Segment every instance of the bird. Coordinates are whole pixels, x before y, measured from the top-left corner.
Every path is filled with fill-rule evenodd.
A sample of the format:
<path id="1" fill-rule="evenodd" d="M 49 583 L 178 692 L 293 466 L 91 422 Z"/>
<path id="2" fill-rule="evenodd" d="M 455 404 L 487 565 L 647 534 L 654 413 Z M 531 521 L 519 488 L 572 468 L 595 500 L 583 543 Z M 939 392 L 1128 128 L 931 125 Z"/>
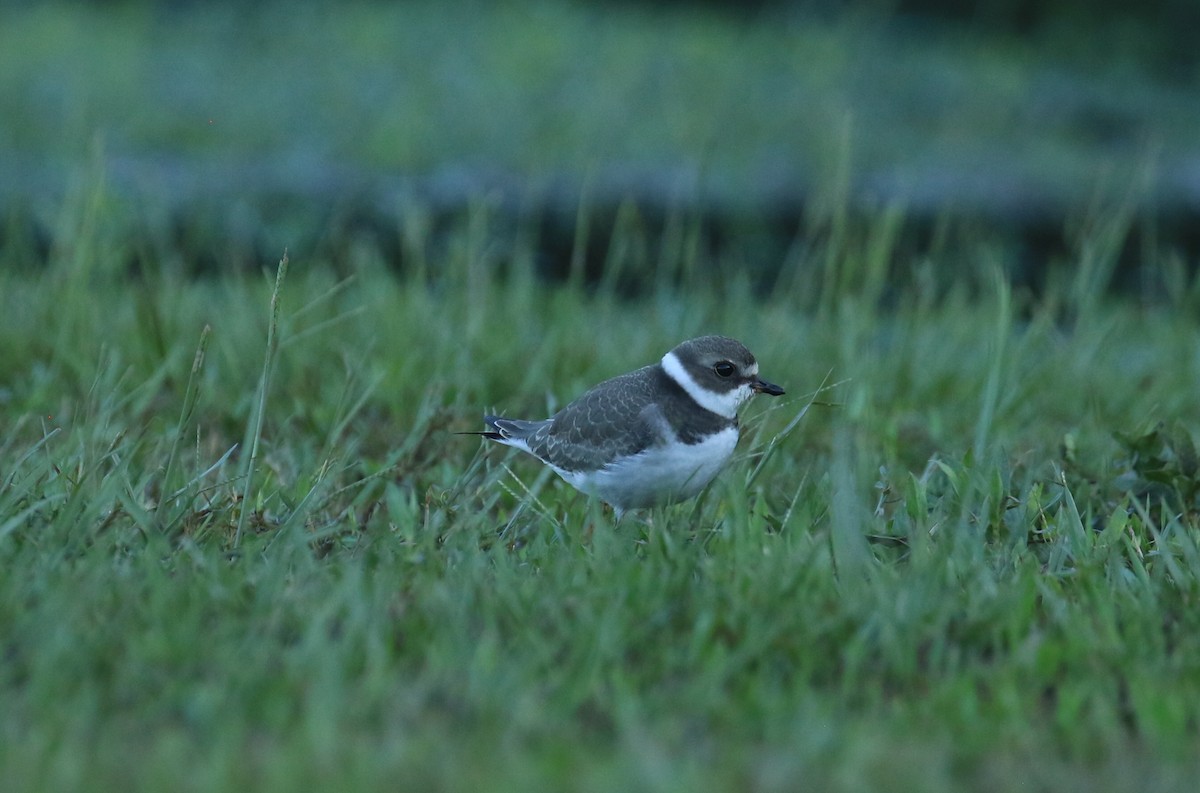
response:
<path id="1" fill-rule="evenodd" d="M 471 433 L 532 454 L 575 488 L 612 506 L 619 521 L 625 511 L 684 501 L 695 496 L 709 484 L 729 460 L 739 439 L 738 408 L 756 394 L 784 395 L 784 388 L 759 378 L 759 366 L 753 354 L 738 340 L 716 334 L 682 341 L 657 362 L 599 383 L 547 419 L 523 420 L 484 415 L 489 430 Z"/>

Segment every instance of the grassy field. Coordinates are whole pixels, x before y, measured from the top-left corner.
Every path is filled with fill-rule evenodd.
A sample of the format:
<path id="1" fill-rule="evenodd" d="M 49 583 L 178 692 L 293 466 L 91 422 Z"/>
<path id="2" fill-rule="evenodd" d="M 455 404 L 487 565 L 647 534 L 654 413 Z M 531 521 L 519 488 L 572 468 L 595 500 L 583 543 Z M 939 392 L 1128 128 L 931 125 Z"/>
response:
<path id="1" fill-rule="evenodd" d="M 62 195 L 73 171 L 103 149 L 121 183 L 152 218 L 183 206 L 194 224 L 205 200 L 246 201 L 260 212 L 259 224 L 277 222 L 268 199 L 284 189 L 352 203 L 390 177 L 430 177 L 432 193 L 453 193 L 463 180 L 530 180 L 534 193 L 555 185 L 655 192 L 762 210 L 780 197 L 798 201 L 832 180 L 847 179 L 864 193 L 930 208 L 950 202 L 1010 214 L 1038 206 L 1075 206 L 1151 173 L 1162 206 L 1195 198 L 1195 131 L 1200 125 L 1196 74 L 1181 65 L 1175 81 L 1157 79 L 1143 61 L 1161 48 L 1121 26 L 1023 38 L 987 30 L 890 23 L 884 3 L 846 3 L 842 13 L 767 12 L 727 16 L 703 4 L 663 4 L 664 8 L 534 0 L 481 3 L 118 3 L 100 7 L 68 2 L 27 3 L 6 11 L 0 30 L 0 105 L 8 110 L 0 132 L 0 199 L 34 197 L 36 209 Z"/>
<path id="2" fill-rule="evenodd" d="M 359 250 L 349 279 L 293 250 L 286 272 L 188 281 L 156 270 L 129 278 L 127 241 L 108 232 L 108 198 L 98 189 L 60 217 L 47 270 L 0 270 L 0 774 L 6 790 L 644 790 L 1185 791 L 1200 772 L 1200 477 L 1190 431 L 1200 419 L 1197 291 L 1179 276 L 1168 298 L 1150 305 L 1105 297 L 1103 225 L 1040 297 L 1011 291 L 1003 276 L 1007 253 L 979 245 L 963 268 L 989 277 L 925 278 L 917 261 L 902 290 L 888 289 L 886 242 L 825 236 L 764 289 L 729 263 L 657 258 L 678 273 L 646 296 L 622 300 L 611 284 L 544 286 L 520 237 L 501 246 L 477 216 L 441 247 L 410 237 L 427 264 L 398 277 L 370 249 Z M 712 331 L 742 338 L 789 396 L 750 405 L 737 460 L 699 500 L 619 523 L 525 457 L 451 432 L 478 428 L 485 409 L 526 417 L 550 412 L 599 379 L 653 360 L 681 339 Z"/>

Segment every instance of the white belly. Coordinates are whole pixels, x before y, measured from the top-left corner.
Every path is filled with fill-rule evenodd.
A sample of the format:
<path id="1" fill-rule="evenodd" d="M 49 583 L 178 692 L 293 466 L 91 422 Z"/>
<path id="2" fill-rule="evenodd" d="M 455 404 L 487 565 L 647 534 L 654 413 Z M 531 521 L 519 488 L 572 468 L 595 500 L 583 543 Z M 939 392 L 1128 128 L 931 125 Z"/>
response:
<path id="1" fill-rule="evenodd" d="M 730 427 L 697 444 L 691 445 L 674 444 L 651 448 L 637 455 L 594 472 L 569 472 L 555 469 L 560 476 L 577 489 L 596 496 L 620 510 L 644 507 L 691 498 L 708 485 L 729 459 L 738 441 L 737 427 Z"/>

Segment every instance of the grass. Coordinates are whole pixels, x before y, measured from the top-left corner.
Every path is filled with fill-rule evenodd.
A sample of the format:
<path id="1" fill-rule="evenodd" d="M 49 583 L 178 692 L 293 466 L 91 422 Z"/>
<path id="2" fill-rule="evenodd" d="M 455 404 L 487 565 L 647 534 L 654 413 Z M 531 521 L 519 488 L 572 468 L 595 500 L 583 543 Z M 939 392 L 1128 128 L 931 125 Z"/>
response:
<path id="1" fill-rule="evenodd" d="M 99 186 L 62 213 L 48 269 L 0 272 L 0 768 L 7 790 L 566 789 L 591 790 L 1189 790 L 1194 782 L 1200 719 L 1200 479 L 1190 432 L 1200 418 L 1193 289 L 1157 305 L 1111 299 L 1098 281 L 1052 277 L 1043 296 L 1012 292 L 1003 276 L 888 289 L 886 241 L 832 235 L 792 258 L 774 290 L 761 290 L 731 262 L 692 262 L 685 288 L 671 278 L 638 299 L 575 282 L 553 288 L 536 280 L 527 235 L 489 241 L 482 216 L 428 251 L 428 266 L 398 277 L 368 248 L 357 251 L 348 279 L 293 250 L 289 269 L 190 281 L 153 269 L 133 281 L 120 271 L 128 239 L 108 234 L 111 200 Z M 745 340 L 789 397 L 751 404 L 737 460 L 699 500 L 619 523 L 525 458 L 450 433 L 477 427 L 485 409 L 521 416 L 548 413 L 597 380 L 655 359 L 680 338 L 721 331 Z M 971 255 L 1002 272 L 1008 253 L 981 247 Z"/>
<path id="2" fill-rule="evenodd" d="M 1187 177 L 1200 110 L 1186 65 L 1174 83 L 1154 79 L 1133 51 L 1160 52 L 1153 41 L 1074 29 L 1051 41 L 894 23 L 883 11 L 848 10 L 841 14 L 767 13 L 731 18 L 709 9 L 616 8 L 538 1 L 470 4 L 268 3 L 249 9 L 232 4 L 171 7 L 141 2 L 100 9 L 69 3 L 25 4 L 7 14 L 0 36 L 0 104 L 11 110 L 0 132 L 0 162 L 7 164 L 7 193 L 39 209 L 62 194 L 72 171 L 102 145 L 132 196 L 144 197 L 149 219 L 181 206 L 227 226 L 245 218 L 219 204 L 258 191 L 274 197 L 281 188 L 351 203 L 379 177 L 411 178 L 434 174 L 429 192 L 452 194 L 461 180 L 507 174 L 536 193 L 559 186 L 569 194 L 590 177 L 612 194 L 639 190 L 761 210 L 779 197 L 801 200 L 845 170 L 857 190 L 931 208 L 950 197 L 966 206 L 1010 212 L 1027 207 L 1030 199 L 1072 207 L 1148 169 L 1156 173 L 1165 206 L 1195 192 Z M 256 221 L 286 226 L 267 201 Z M 389 182 L 381 201 L 392 203 L 396 185 Z"/>

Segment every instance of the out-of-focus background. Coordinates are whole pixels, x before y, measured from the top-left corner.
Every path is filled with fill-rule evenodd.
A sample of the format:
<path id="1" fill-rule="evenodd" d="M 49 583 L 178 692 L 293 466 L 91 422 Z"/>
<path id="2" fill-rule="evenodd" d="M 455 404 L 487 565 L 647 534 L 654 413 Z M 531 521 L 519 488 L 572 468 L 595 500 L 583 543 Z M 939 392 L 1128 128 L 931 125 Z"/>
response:
<path id="1" fill-rule="evenodd" d="M 404 224 L 440 224 L 484 201 L 503 226 L 536 221 L 540 269 L 551 278 L 568 270 L 581 210 L 597 221 L 584 259 L 603 261 L 609 230 L 626 206 L 653 238 L 677 215 L 702 219 L 708 254 L 734 253 L 749 266 L 771 272 L 803 233 L 833 212 L 901 212 L 911 254 L 958 227 L 994 235 L 1010 246 L 1012 277 L 1032 281 L 1070 245 L 1072 224 L 1098 206 L 1120 207 L 1130 218 L 1130 254 L 1143 238 L 1174 244 L 1193 257 L 1200 245 L 1200 60 L 1193 39 L 1200 26 L 1200 6 L 1190 1 L 889 0 L 785 2 L 384 2 L 204 3 L 177 2 L 7 3 L 0 26 L 0 217 L 0 257 L 24 261 L 45 258 L 55 219 L 74 191 L 102 176 L 107 191 L 123 205 L 127 232 L 143 240 L 138 256 L 190 270 L 254 265 L 273 260 L 283 247 L 338 261 L 358 244 L 377 246 L 402 268 Z"/>

